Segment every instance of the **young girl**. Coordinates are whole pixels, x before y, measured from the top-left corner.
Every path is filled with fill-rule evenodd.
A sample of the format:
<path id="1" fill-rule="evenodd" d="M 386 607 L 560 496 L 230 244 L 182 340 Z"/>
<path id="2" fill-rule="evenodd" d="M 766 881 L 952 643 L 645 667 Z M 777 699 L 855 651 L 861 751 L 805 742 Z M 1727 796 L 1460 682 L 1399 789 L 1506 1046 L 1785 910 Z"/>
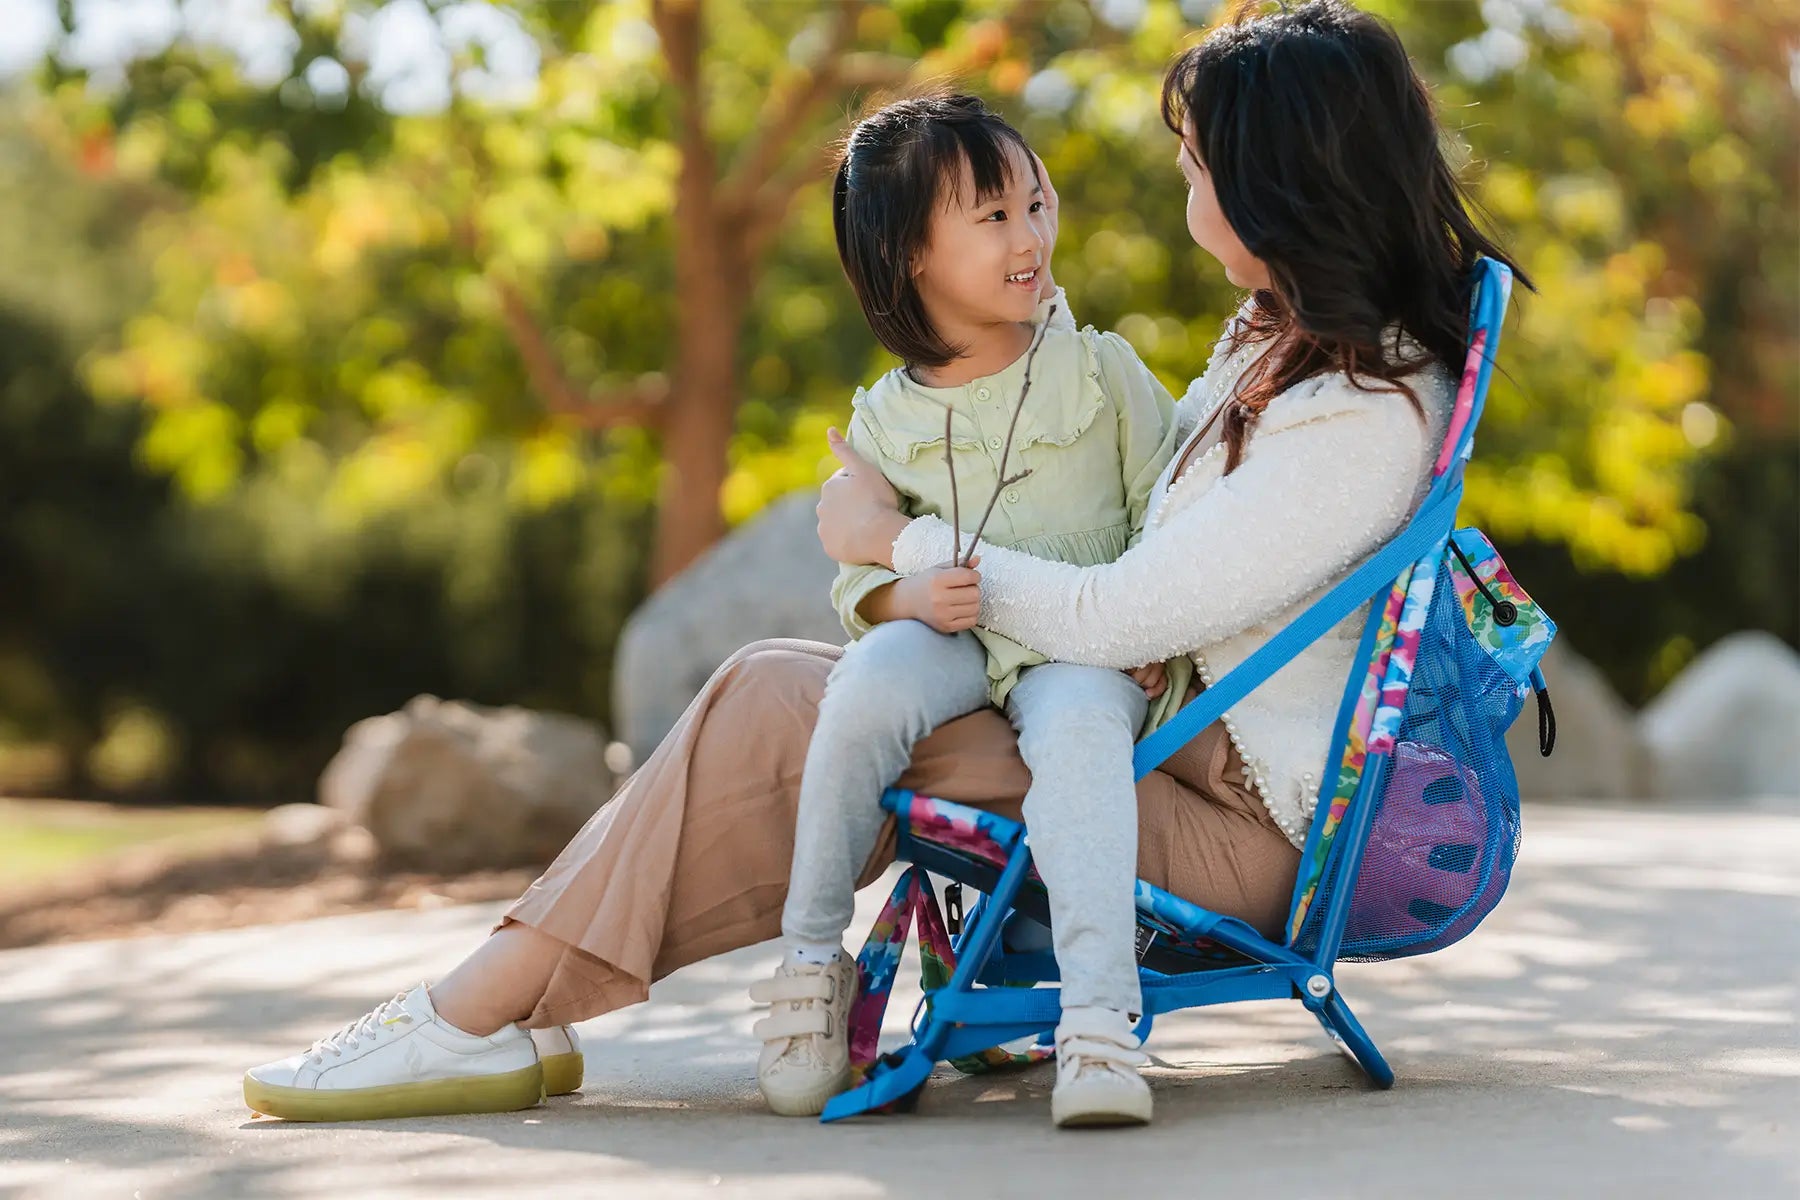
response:
<path id="1" fill-rule="evenodd" d="M 860 122 L 850 138 L 835 183 L 835 228 L 844 267 L 878 340 L 905 363 L 856 395 L 848 440 L 887 475 L 911 515 L 953 515 L 952 477 L 945 459 L 946 418 L 962 522 L 972 531 L 998 488 L 987 539 L 1050 560 L 1085 566 L 1116 560 L 1142 528 L 1149 491 L 1176 448 L 1172 399 L 1118 334 L 1077 330 L 1048 276 L 1052 218 L 1033 156 L 1021 136 L 972 96 L 938 96 L 897 102 Z M 975 624 L 979 600 L 976 570 L 951 565 L 907 579 L 877 567 L 844 566 L 832 596 L 853 643 L 832 675 L 802 776 L 794 861 L 782 927 L 788 952 L 774 980 L 753 987 L 752 998 L 772 1004 L 757 1078 L 773 1111 L 813 1115 L 850 1080 L 845 1025 L 857 975 L 840 942 L 853 914 L 853 882 L 874 848 L 884 818 L 878 799 L 903 771 L 915 743 L 939 724 L 991 702 L 1009 714 L 1034 783 L 1024 802 L 1036 863 L 1049 891 L 1063 1002 L 1053 1114 L 1058 1125 L 1146 1122 L 1152 1107 L 1132 1028 L 1140 997 L 1134 950 L 1135 794 L 1131 755 L 1151 699 L 1168 695 L 1161 662 L 1133 673 L 1053 662 Z M 1007 445 L 1028 369 L 1031 386 Z"/>

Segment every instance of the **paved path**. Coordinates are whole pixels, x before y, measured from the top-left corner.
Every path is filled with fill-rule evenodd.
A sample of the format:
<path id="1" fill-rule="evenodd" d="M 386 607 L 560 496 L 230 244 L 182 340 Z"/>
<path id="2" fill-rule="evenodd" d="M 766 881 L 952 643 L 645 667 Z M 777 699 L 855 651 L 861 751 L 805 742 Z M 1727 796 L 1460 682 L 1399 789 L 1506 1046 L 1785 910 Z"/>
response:
<path id="1" fill-rule="evenodd" d="M 1049 1073 L 933 1081 L 919 1115 L 828 1127 L 759 1112 L 745 986 L 773 963 L 768 945 L 698 965 L 659 985 L 651 1004 L 592 1021 L 585 1094 L 522 1114 L 329 1127 L 250 1120 L 237 1092 L 243 1066 L 293 1051 L 402 986 L 440 971 L 485 930 L 495 906 L 351 917 L 203 935 L 70 945 L 0 953 L 0 1197 L 349 1197 L 758 1196 L 844 1198 L 941 1194 L 954 1178 L 962 1196 L 1338 1196 L 1794 1198 L 1800 1183 L 1800 811 L 1778 809 L 1686 812 L 1545 808 L 1528 811 L 1526 853 L 1507 903 L 1468 942 L 1423 960 L 1342 968 L 1340 983 L 1396 1066 L 1400 1084 L 1388 1093 L 1369 1091 L 1297 1004 L 1243 1005 L 1164 1019 L 1153 1038 L 1158 1123 L 1144 1131 L 1056 1135 L 1047 1124 Z"/>

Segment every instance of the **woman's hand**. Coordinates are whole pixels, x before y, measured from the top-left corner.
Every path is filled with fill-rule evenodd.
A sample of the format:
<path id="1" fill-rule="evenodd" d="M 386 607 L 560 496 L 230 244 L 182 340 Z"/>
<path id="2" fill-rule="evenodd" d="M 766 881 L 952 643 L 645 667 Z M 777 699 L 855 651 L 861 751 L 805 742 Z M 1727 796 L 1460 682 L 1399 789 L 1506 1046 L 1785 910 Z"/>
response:
<path id="1" fill-rule="evenodd" d="M 1043 191 L 1044 216 L 1046 228 L 1046 242 L 1041 266 L 1040 299 L 1047 299 L 1054 296 L 1056 286 L 1052 277 L 1051 263 L 1059 231 L 1059 198 L 1044 163 L 1033 151 L 1033 159 Z"/>
<path id="2" fill-rule="evenodd" d="M 819 539 L 827 555 L 837 562 L 853 565 L 872 564 L 892 568 L 892 542 L 909 521 L 899 510 L 899 495 L 880 472 L 853 450 L 834 427 L 827 432 L 829 448 L 843 466 L 823 484 L 817 510 Z"/>

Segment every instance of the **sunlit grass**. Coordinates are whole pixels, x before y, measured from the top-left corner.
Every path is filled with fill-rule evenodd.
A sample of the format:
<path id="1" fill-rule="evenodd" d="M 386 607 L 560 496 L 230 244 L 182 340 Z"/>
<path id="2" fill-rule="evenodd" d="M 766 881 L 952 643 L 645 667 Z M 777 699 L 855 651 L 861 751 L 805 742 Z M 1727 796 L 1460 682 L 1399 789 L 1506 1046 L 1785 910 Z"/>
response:
<path id="1" fill-rule="evenodd" d="M 160 844 L 184 851 L 199 851 L 253 827 L 263 814 L 257 810 L 233 808 L 139 808 L 92 802 L 0 800 L 0 889 L 45 878 L 125 850 Z"/>

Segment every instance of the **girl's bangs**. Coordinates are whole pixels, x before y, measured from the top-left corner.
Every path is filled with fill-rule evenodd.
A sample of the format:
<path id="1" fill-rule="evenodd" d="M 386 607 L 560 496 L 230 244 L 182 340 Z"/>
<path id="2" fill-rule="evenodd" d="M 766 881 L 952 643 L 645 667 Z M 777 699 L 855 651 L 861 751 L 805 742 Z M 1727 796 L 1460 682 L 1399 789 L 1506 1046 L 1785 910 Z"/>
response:
<path id="1" fill-rule="evenodd" d="M 1029 148 L 1017 132 L 997 122 L 971 122 L 937 127 L 929 140 L 930 165 L 937 177 L 937 194 L 944 203 L 981 204 L 1002 196 L 1013 182 L 1013 164 L 1006 151 L 1009 145 L 1028 156 Z M 969 177 L 973 185 L 973 196 L 965 195 L 962 165 L 966 162 L 969 167 Z"/>

